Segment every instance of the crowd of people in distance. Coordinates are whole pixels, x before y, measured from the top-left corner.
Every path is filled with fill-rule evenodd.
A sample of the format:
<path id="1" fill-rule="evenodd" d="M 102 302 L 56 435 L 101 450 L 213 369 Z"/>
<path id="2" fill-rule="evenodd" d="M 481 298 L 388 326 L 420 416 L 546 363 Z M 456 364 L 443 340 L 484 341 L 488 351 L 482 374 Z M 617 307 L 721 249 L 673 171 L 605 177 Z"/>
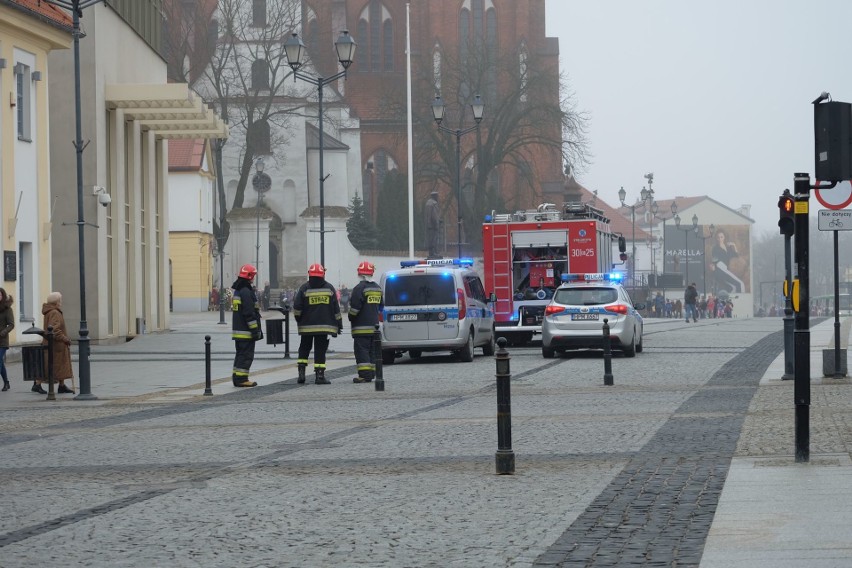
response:
<path id="1" fill-rule="evenodd" d="M 726 301 L 711 294 L 700 296 L 696 301 L 696 309 L 699 319 L 714 318 L 732 318 L 734 303 L 729 297 Z M 654 318 L 670 318 L 685 319 L 684 300 L 678 298 L 674 300 L 663 296 L 661 292 L 657 292 L 655 296 L 647 304 L 647 316 Z"/>

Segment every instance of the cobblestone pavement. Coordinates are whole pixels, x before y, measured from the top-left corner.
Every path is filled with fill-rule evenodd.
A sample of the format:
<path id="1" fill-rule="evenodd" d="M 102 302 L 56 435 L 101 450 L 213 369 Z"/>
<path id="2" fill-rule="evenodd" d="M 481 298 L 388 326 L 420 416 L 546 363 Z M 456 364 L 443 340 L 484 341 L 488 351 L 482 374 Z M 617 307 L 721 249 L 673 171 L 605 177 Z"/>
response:
<path id="1" fill-rule="evenodd" d="M 545 361 L 536 347 L 511 349 L 513 447 L 518 467 L 514 476 L 495 476 L 494 455 L 497 448 L 495 370 L 492 358 L 479 356 L 469 365 L 438 354 L 385 367 L 386 391 L 350 382 L 355 370 L 350 353 L 339 353 L 330 386 L 296 385 L 292 366 L 269 372 L 273 380 L 254 389 L 163 404 L 142 404 L 119 398 L 94 405 L 66 400 L 55 406 L 20 406 L 0 412 L 0 485 L 3 491 L 3 513 L 0 517 L 0 566 L 68 566 L 389 566 L 697 566 L 733 455 L 791 454 L 792 425 L 782 423 L 781 409 L 790 410 L 793 388 L 757 387 L 764 369 L 781 350 L 780 319 L 707 320 L 694 324 L 671 321 L 648 322 L 644 353 L 632 359 L 613 358 L 614 386 L 604 387 L 601 355 L 581 353 Z M 837 407 L 831 423 L 849 433 L 849 414 L 833 392 L 814 393 Z M 825 449 L 843 449 L 826 439 Z M 818 434 L 813 451 L 824 448 Z"/>

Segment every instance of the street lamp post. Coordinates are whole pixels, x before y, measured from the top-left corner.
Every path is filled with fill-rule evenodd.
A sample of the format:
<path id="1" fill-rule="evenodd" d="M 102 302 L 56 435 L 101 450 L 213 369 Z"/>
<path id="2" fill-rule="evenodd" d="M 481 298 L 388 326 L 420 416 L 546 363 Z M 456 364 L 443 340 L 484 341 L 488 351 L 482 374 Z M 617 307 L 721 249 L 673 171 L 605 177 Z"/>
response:
<path id="1" fill-rule="evenodd" d="M 80 298 L 80 326 L 78 342 L 78 369 L 80 381 L 79 394 L 73 398 L 77 400 L 97 400 L 96 396 L 91 391 L 90 358 L 90 342 L 86 308 L 86 289 L 84 231 L 86 223 L 84 217 L 83 174 L 83 165 L 82 154 L 88 143 L 82 140 L 81 99 L 80 38 L 81 34 L 80 21 L 84 9 L 99 3 L 104 0 L 45 0 L 46 2 L 69 10 L 72 14 L 74 71 L 75 119 L 75 140 L 73 144 L 76 151 L 76 173 L 78 218 L 76 223 L 78 228 L 78 243 Z"/>
<path id="2" fill-rule="evenodd" d="M 325 267 L 325 257 L 324 236 L 325 232 L 324 219 L 324 183 L 326 178 L 324 172 L 323 90 L 326 85 L 346 76 L 348 68 L 352 64 L 356 47 L 356 43 L 347 30 L 343 30 L 334 45 L 343 70 L 327 78 L 308 75 L 300 71 L 306 54 L 305 46 L 299 37 L 298 33 L 293 32 L 291 38 L 284 43 L 285 54 L 288 64 L 293 71 L 294 80 L 300 79 L 313 85 L 318 88 L 318 118 L 319 140 L 319 186 L 320 208 L 320 263 Z"/>
<path id="3" fill-rule="evenodd" d="M 256 255 L 255 266 L 256 270 L 260 270 L 259 254 L 260 246 L 260 213 L 263 202 L 264 193 L 271 188 L 271 177 L 264 173 L 264 161 L 260 157 L 256 162 L 256 173 L 252 179 L 252 183 L 253 189 L 257 192 L 258 196 L 256 206 Z"/>
<path id="4" fill-rule="evenodd" d="M 442 126 L 441 123 L 444 120 L 445 106 L 439 94 L 436 97 L 432 104 L 433 117 L 439 130 L 445 132 L 455 135 L 456 141 L 456 174 L 457 196 L 457 205 L 458 213 L 457 217 L 458 229 L 458 257 L 462 257 L 462 212 L 461 189 L 461 163 L 460 140 L 463 135 L 476 130 L 479 126 L 483 116 L 484 108 L 484 104 L 481 99 L 480 95 L 476 94 L 471 105 L 475 122 L 475 125 L 465 128 L 452 129 Z"/>
<path id="5" fill-rule="evenodd" d="M 629 207 L 631 211 L 632 233 L 632 252 L 630 273 L 631 288 L 635 290 L 636 252 L 635 221 L 635 208 L 640 205 L 643 205 L 652 195 L 644 186 L 640 192 L 640 200 L 632 205 L 625 205 L 626 191 L 622 186 L 618 192 L 618 196 L 621 203 L 622 207 Z"/>
<path id="6" fill-rule="evenodd" d="M 689 285 L 688 266 L 689 261 L 688 252 L 688 233 L 691 231 L 696 231 L 698 226 L 698 218 L 696 214 L 693 215 L 692 220 L 692 225 L 689 227 L 681 228 L 681 221 L 679 215 L 676 214 L 674 218 L 677 229 L 684 232 L 685 238 L 684 258 L 685 274 L 685 285 Z"/>
<path id="7" fill-rule="evenodd" d="M 703 282 L 702 284 L 703 294 L 706 300 L 706 269 L 707 265 L 706 254 L 706 247 L 705 242 L 708 238 L 712 238 L 714 236 L 716 229 L 714 224 L 711 224 L 709 228 L 709 235 L 705 236 L 703 229 L 700 232 L 697 226 L 694 229 L 695 235 L 702 240 L 702 251 L 703 273 Z"/>

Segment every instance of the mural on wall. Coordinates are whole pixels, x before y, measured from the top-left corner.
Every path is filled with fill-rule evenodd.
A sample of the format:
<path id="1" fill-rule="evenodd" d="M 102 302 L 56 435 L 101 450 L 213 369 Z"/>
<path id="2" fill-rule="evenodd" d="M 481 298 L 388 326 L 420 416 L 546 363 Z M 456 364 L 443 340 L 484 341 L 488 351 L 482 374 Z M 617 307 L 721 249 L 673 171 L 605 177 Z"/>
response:
<path id="1" fill-rule="evenodd" d="M 683 275 L 684 285 L 695 281 L 699 293 L 716 295 L 723 291 L 732 294 L 751 293 L 750 256 L 750 227 L 746 225 L 724 225 L 716 226 L 711 230 L 710 225 L 698 225 L 697 229 L 686 230 L 672 226 L 666 226 L 665 273 Z"/>

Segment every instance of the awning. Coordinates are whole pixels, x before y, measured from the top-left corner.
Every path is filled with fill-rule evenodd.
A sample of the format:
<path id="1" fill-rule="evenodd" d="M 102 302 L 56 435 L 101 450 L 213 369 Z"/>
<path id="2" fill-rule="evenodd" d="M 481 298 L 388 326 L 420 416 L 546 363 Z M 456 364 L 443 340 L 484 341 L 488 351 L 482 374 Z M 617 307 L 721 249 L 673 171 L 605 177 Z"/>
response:
<path id="1" fill-rule="evenodd" d="M 184 138 L 228 138 L 228 127 L 213 111 L 205 106 L 202 100 L 183 83 L 171 83 L 169 84 L 129 84 L 107 85 L 105 89 L 106 101 L 108 109 L 123 109 L 126 118 L 138 122 L 143 131 L 153 131 L 158 137 L 170 139 Z"/>

